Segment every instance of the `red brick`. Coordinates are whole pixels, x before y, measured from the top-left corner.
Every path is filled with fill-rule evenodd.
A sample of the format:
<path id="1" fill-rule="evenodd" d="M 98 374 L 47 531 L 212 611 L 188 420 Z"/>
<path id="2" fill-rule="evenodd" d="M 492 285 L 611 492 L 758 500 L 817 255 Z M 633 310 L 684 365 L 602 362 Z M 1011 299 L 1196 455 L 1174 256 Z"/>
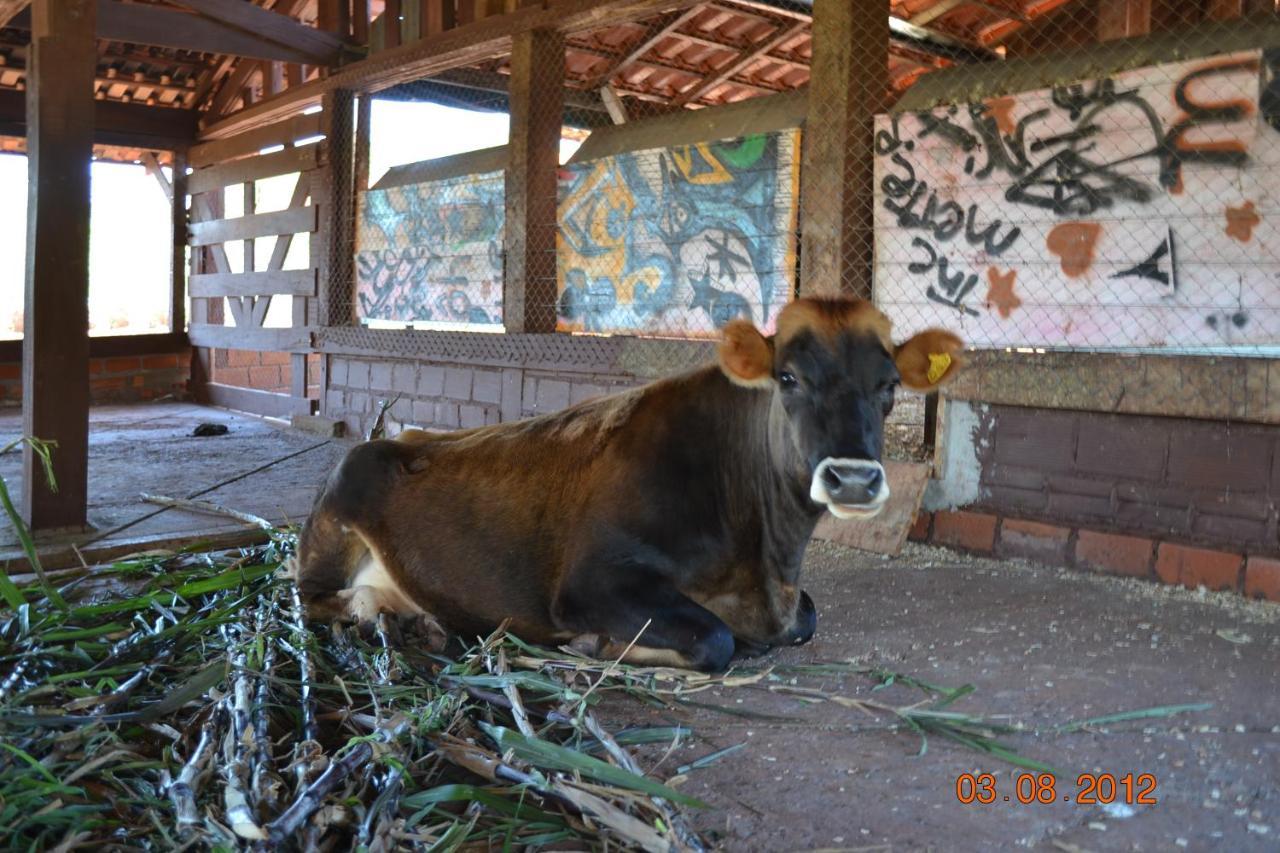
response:
<path id="1" fill-rule="evenodd" d="M 961 511 L 945 511 L 934 514 L 934 542 L 941 545 L 946 545 L 979 552 L 991 552 L 994 542 L 997 520 L 994 515 Z"/>
<path id="2" fill-rule="evenodd" d="M 997 550 L 1003 556 L 1022 557 L 1057 564 L 1065 563 L 1071 529 L 1030 521 L 1007 518 L 1002 522 Z"/>
<path id="3" fill-rule="evenodd" d="M 259 353 L 255 351 L 245 350 L 227 350 L 226 355 L 225 366 L 230 367 L 247 367 L 260 366 L 262 362 Z M 223 366 L 221 363 L 216 366 Z"/>
<path id="4" fill-rule="evenodd" d="M 913 524 L 908 534 L 910 541 L 924 542 L 928 541 L 932 519 L 932 514 L 924 511 L 919 511 L 916 516 Z"/>
<path id="5" fill-rule="evenodd" d="M 125 384 L 125 377 L 118 376 L 97 377 L 91 380 L 91 390 L 97 391 L 122 388 Z"/>
<path id="6" fill-rule="evenodd" d="M 1247 597 L 1264 598 L 1280 602 L 1280 560 L 1252 556 L 1247 559 L 1244 590 Z"/>
<path id="7" fill-rule="evenodd" d="M 105 360 L 104 368 L 105 372 L 112 374 L 135 371 L 141 367 L 141 359 L 137 357 L 118 357 L 116 358 L 109 358 Z"/>
<path id="8" fill-rule="evenodd" d="M 251 387 L 259 389 L 273 389 L 281 385 L 281 372 L 279 366 L 263 366 L 261 367 L 250 367 L 248 371 L 249 375 L 249 383 Z"/>
<path id="9" fill-rule="evenodd" d="M 1152 540 L 1145 538 L 1098 532 L 1081 529 L 1078 533 L 1075 549 L 1075 561 L 1084 567 L 1097 571 L 1140 577 L 1149 577 L 1154 544 Z"/>
<path id="10" fill-rule="evenodd" d="M 171 369 L 181 367 L 180 355 L 176 354 L 168 354 L 166 355 L 155 355 L 143 357 L 142 366 L 145 369 Z"/>
<path id="11" fill-rule="evenodd" d="M 0 380 L 10 380 L 19 379 L 21 375 L 21 362 L 17 363 L 6 363 L 0 364 Z"/>
<path id="12" fill-rule="evenodd" d="M 103 372 L 105 365 L 105 360 L 101 358 L 92 358 L 89 363 L 89 370 L 91 374 L 97 374 Z"/>
<path id="13" fill-rule="evenodd" d="M 1238 588 L 1239 572 L 1243 557 L 1238 554 L 1191 547 L 1166 542 L 1160 544 L 1157 552 L 1156 571 L 1160 579 L 1167 583 L 1176 583 L 1192 589 L 1202 585 L 1212 590 L 1234 590 Z"/>
<path id="14" fill-rule="evenodd" d="M 290 364 L 291 354 L 286 352 L 263 352 L 259 354 L 259 364 L 264 366 L 273 365 L 277 366 Z"/>
<path id="15" fill-rule="evenodd" d="M 249 386 L 249 370 L 245 367 L 240 367 L 236 368 L 219 368 L 214 371 L 214 381 L 221 384 L 235 385 L 245 387 Z"/>

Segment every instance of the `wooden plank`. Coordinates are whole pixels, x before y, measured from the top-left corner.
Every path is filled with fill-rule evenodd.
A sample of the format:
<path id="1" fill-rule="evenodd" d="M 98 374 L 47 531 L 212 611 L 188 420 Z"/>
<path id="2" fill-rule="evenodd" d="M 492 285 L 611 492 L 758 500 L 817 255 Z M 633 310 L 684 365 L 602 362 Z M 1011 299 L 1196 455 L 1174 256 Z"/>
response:
<path id="1" fill-rule="evenodd" d="M 295 415 L 313 415 L 313 402 L 305 397 L 297 397 L 286 394 L 251 389 L 211 382 L 204 387 L 204 395 L 210 404 L 221 407 L 268 417 L 286 418 Z"/>
<path id="2" fill-rule="evenodd" d="M 327 66 L 336 64 L 340 58 L 343 45 L 342 39 L 333 33 L 305 25 L 290 17 L 247 2 L 227 2 L 223 0 L 173 0 L 179 5 L 195 10 L 205 17 L 247 31 L 274 42 L 296 49 L 309 57 L 309 64 Z"/>
<path id="3" fill-rule="evenodd" d="M 317 221 L 316 206 L 308 205 L 303 207 L 206 222 L 193 222 L 190 227 L 190 246 L 201 246 L 260 237 L 316 231 Z"/>
<path id="4" fill-rule="evenodd" d="M 809 22 L 797 22 L 789 26 L 779 28 L 777 32 L 766 39 L 741 51 L 735 59 L 714 74 L 682 93 L 672 102 L 672 106 L 680 107 L 697 100 L 743 71 L 788 41 L 809 30 L 810 26 Z"/>
<path id="5" fill-rule="evenodd" d="M 323 187 L 326 193 L 323 200 L 316 199 L 318 204 L 325 206 L 324 239 L 311 241 L 323 244 L 324 254 L 321 267 L 321 287 L 319 306 L 321 323 L 327 325 L 345 325 L 354 321 L 354 294 L 355 280 L 353 231 L 350 224 L 356 219 L 354 184 L 354 94 L 348 90 L 336 90 L 326 96 L 323 114 L 326 118 L 327 149 L 328 159 L 324 172 L 313 187 Z"/>
<path id="6" fill-rule="evenodd" d="M 802 138 L 803 149 L 800 220 L 802 233 L 800 294 L 813 296 L 846 294 L 867 298 L 871 297 L 873 193 L 874 165 L 872 147 L 865 142 L 872 138 L 874 118 L 889 88 L 887 55 L 889 39 L 888 15 L 874 3 L 849 3 L 844 0 L 814 0 L 813 53 L 809 91 L 809 115 Z"/>
<path id="7" fill-rule="evenodd" d="M 197 128 L 196 113 L 191 110 L 149 106 L 139 103 L 126 103 L 105 100 L 93 102 L 94 130 L 94 142 L 100 144 L 168 150 L 183 150 L 195 141 Z M 24 92 L 12 89 L 0 89 L 0 135 L 25 137 L 27 132 L 26 100 Z"/>
<path id="8" fill-rule="evenodd" d="M 153 176 L 166 198 L 172 203 L 174 199 L 174 192 L 172 184 L 164 174 L 158 161 L 153 152 L 147 151 L 142 153 L 141 162 L 148 174 Z"/>
<path id="9" fill-rule="evenodd" d="M 397 47 L 402 43 L 402 18 L 401 0 L 385 0 L 385 9 L 383 17 L 384 23 L 384 49 L 389 49 Z"/>
<path id="10" fill-rule="evenodd" d="M 567 34 L 636 21 L 677 8 L 692 6 L 692 0 L 563 0 L 550 6 L 533 5 L 462 28 L 460 24 L 441 33 L 342 67 L 324 78 L 287 90 L 283 95 L 207 125 L 201 133 L 202 140 L 222 139 L 292 115 L 319 102 L 326 91 L 343 88 L 372 92 L 508 53 L 515 34 L 551 28 Z"/>
<path id="11" fill-rule="evenodd" d="M 58 444 L 51 461 L 58 491 L 49 488 L 39 456 L 28 446 L 23 446 L 22 514 L 33 529 L 78 528 L 86 524 L 90 387 L 88 326 L 90 179 L 93 131 L 92 95 L 97 53 L 95 43 L 96 0 L 35 0 L 32 7 L 32 29 L 27 79 L 28 189 L 22 378 L 23 434 Z"/>
<path id="12" fill-rule="evenodd" d="M 919 508 L 931 473 L 930 464 L 889 461 L 884 463 L 886 477 L 890 486 L 890 497 L 880 514 L 870 519 L 838 519 L 824 511 L 813 534 L 814 539 L 830 541 L 876 553 L 895 556 L 901 551 Z"/>
<path id="13" fill-rule="evenodd" d="M 681 12 L 677 11 L 666 16 L 649 28 L 639 43 L 625 54 L 608 64 L 607 68 L 595 77 L 588 88 L 600 88 L 655 47 L 664 39 L 697 16 L 703 11 L 703 7 L 695 5 Z"/>
<path id="14" fill-rule="evenodd" d="M 240 328 L 234 326 L 191 324 L 188 329 L 188 336 L 193 346 L 203 347 L 283 352 L 310 352 L 310 331 L 305 328 Z"/>
<path id="15" fill-rule="evenodd" d="M 277 237 L 267 268 L 270 271 L 282 270 L 293 239 L 294 234 L 284 234 Z M 305 204 L 310 194 L 312 172 L 301 172 L 298 177 L 290 202 L 290 208 L 300 207 Z"/>
<path id="16" fill-rule="evenodd" d="M 539 77 L 551 73 L 558 79 L 563 75 L 565 52 L 563 35 L 553 29 L 522 33 L 514 39 L 511 58 L 509 161 L 505 176 L 505 208 L 504 249 L 506 261 L 504 280 L 503 317 L 507 332 L 554 332 L 556 323 L 556 302 L 557 179 L 563 96 L 563 87 L 540 85 Z"/>
<path id="17" fill-rule="evenodd" d="M 114 0 L 98 0 L 98 37 L 105 40 L 215 54 L 226 54 L 262 59 L 295 62 L 310 62 L 308 52 L 263 38 L 254 33 L 194 14 L 160 6 L 125 3 Z"/>
<path id="18" fill-rule="evenodd" d="M 1097 37 L 1099 41 L 1105 41 L 1139 36 L 1149 34 L 1151 27 L 1151 0 L 1097 0 Z"/>
<path id="19" fill-rule="evenodd" d="M 908 22 L 914 25 L 922 27 L 948 14 L 969 1 L 967 0 L 941 0 L 928 8 L 909 17 Z"/>
<path id="20" fill-rule="evenodd" d="M 370 21 L 371 12 L 370 0 L 352 0 L 352 40 L 355 45 L 360 46 L 367 45 L 369 41 Z"/>
<path id="21" fill-rule="evenodd" d="M 1245 12 L 1245 0 L 1209 0 L 1208 6 L 1206 10 L 1206 18 L 1213 20 L 1227 20 L 1241 17 Z"/>
<path id="22" fill-rule="evenodd" d="M 4 27 L 29 5 L 30 0 L 0 0 L 0 27 Z"/>
<path id="23" fill-rule="evenodd" d="M 171 243 L 169 328 L 171 332 L 182 332 L 186 322 L 186 259 L 188 179 L 185 154 L 176 151 L 173 155 L 172 178 L 169 195 L 171 214 Z M 163 179 L 163 174 L 157 169 L 157 176 Z"/>
<path id="24" fill-rule="evenodd" d="M 261 150 L 278 145 L 288 145 L 298 140 L 316 136 L 321 133 L 322 119 L 318 112 L 294 117 L 247 131 L 236 136 L 193 146 L 188 152 L 189 165 L 197 169 L 226 161 L 258 154 Z"/>
<path id="25" fill-rule="evenodd" d="M 314 169 L 317 161 L 317 145 L 312 144 L 301 147 L 290 148 L 264 155 L 229 162 L 196 170 L 188 178 L 189 191 L 195 193 L 286 174 Z"/>
<path id="26" fill-rule="evenodd" d="M 217 298 L 221 296 L 316 296 L 316 269 L 276 269 L 250 273 L 202 273 L 192 276 L 189 285 L 192 296 L 203 298 Z"/>

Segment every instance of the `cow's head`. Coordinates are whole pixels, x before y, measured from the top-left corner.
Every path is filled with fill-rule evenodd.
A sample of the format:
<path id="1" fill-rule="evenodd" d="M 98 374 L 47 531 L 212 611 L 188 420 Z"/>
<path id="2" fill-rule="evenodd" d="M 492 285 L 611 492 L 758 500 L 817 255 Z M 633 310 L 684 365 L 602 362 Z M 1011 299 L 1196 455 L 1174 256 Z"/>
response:
<path id="1" fill-rule="evenodd" d="M 924 330 L 897 346 L 891 341 L 891 321 L 868 301 L 837 299 L 799 299 L 788 304 L 778 316 L 776 336 L 766 338 L 749 321 L 734 321 L 725 326 L 719 352 L 722 369 L 735 384 L 770 390 L 774 395 L 775 409 L 781 411 L 795 454 L 810 482 L 809 497 L 839 518 L 866 518 L 880 512 L 890 494 L 881 460 L 884 422 L 893 407 L 895 390 L 899 384 L 920 392 L 933 390 L 956 374 L 963 342 L 953 333 L 938 329 Z"/>

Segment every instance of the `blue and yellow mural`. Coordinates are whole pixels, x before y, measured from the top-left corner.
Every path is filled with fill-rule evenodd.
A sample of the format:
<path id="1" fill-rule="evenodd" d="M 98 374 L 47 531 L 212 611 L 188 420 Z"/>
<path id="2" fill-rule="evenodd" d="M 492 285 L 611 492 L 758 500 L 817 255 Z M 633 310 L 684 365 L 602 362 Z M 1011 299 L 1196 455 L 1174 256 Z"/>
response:
<path id="1" fill-rule="evenodd" d="M 770 331 L 779 309 L 792 298 L 795 278 L 799 153 L 798 129 L 722 141 L 630 152 L 567 165 L 561 169 L 557 243 L 558 327 L 561 331 L 662 335 L 682 337 L 712 336 L 729 320 L 741 316 Z M 362 195 L 357 265 L 359 316 L 366 321 L 496 324 L 502 323 L 504 179 L 500 171 L 368 191 Z"/>
<path id="2" fill-rule="evenodd" d="M 356 258 L 359 315 L 362 319 L 407 322 L 494 324 L 502 323 L 504 192 L 504 177 L 501 171 L 368 191 L 362 194 L 359 243 Z"/>
<path id="3" fill-rule="evenodd" d="M 771 330 L 777 312 L 792 297 L 796 255 L 795 223 L 798 197 L 799 130 L 790 130 L 723 141 L 632 152 L 569 165 L 562 169 L 558 251 L 558 327 L 564 331 L 637 333 L 686 337 L 710 335 L 730 320 L 741 316 Z"/>

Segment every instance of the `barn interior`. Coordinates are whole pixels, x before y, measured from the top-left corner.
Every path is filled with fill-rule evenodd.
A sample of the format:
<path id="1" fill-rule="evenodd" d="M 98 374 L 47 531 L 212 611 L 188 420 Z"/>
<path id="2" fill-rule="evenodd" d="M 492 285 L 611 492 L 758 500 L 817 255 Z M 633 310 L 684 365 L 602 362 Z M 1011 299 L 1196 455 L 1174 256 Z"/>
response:
<path id="1" fill-rule="evenodd" d="M 541 848 L 867 850 L 1026 845 L 1038 849 L 1271 849 L 1280 830 L 1280 431 L 1270 388 L 1280 343 L 1280 227 L 1275 204 L 1280 149 L 1280 11 L 1260 0 L 0 0 L 0 240 L 0 327 L 0 476 L 7 496 L 0 534 L 0 732 L 19 749 L 0 763 L 0 825 L 35 847 L 225 845 Z M 821 626 L 814 644 L 740 662 L 723 678 L 590 663 L 500 636 L 476 639 L 457 667 L 351 632 L 304 643 L 281 570 L 325 476 L 356 441 L 404 431 L 469 429 L 548 413 L 712 362 L 720 327 L 741 316 L 767 331 L 795 296 L 869 298 L 894 321 L 895 338 L 943 325 L 967 340 L 963 369 L 939 394 L 900 393 L 884 441 L 893 501 L 872 523 L 823 519 L 805 565 Z M 1153 796 L 1080 800 L 1084 776 L 1149 777 Z M 978 797 L 983 773 L 1000 791 L 993 804 Z"/>

